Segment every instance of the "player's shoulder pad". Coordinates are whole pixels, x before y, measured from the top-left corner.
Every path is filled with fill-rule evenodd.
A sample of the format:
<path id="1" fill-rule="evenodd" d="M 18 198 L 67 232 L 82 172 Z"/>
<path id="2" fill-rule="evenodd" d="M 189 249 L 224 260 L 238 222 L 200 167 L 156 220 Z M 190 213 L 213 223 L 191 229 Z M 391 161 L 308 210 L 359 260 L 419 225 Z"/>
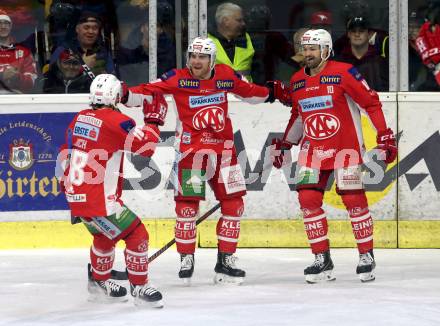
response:
<path id="1" fill-rule="evenodd" d="M 215 68 L 216 77 L 223 78 L 224 75 L 234 75 L 239 78 L 241 79 L 241 75 L 237 72 L 231 67 L 229 65 L 225 64 L 218 63 L 217 65 L 216 63 L 214 70 Z"/>
<path id="2" fill-rule="evenodd" d="M 163 81 L 165 81 L 176 75 L 176 71 L 177 70 L 174 69 L 170 70 L 164 73 L 160 76 L 160 79 Z"/>
<path id="3" fill-rule="evenodd" d="M 127 133 L 129 133 L 136 125 L 135 121 L 132 119 L 128 119 L 123 121 L 119 124 L 122 129 Z"/>
<path id="4" fill-rule="evenodd" d="M 234 74 L 238 79 L 243 80 L 244 79 L 243 75 L 239 73 L 236 71 L 234 71 Z"/>
<path id="5" fill-rule="evenodd" d="M 298 79 L 303 79 L 305 78 L 303 68 L 299 70 L 295 72 L 294 72 L 290 80 L 291 82 Z"/>
<path id="6" fill-rule="evenodd" d="M 364 79 L 362 75 L 355 66 L 353 66 L 349 65 L 347 68 L 348 73 L 352 75 L 356 80 L 360 81 Z"/>

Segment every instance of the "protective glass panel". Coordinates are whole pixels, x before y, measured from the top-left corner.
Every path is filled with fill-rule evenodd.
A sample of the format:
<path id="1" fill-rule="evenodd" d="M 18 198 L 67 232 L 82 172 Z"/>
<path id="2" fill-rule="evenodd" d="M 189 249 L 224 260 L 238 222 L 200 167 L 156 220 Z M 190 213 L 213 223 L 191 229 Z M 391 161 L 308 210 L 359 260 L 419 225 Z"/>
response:
<path id="1" fill-rule="evenodd" d="M 219 41 L 220 47 L 216 61 L 230 65 L 258 84 L 264 84 L 267 80 L 280 79 L 288 83 L 292 74 L 302 67 L 302 57 L 299 47 L 300 37 L 305 30 L 312 28 L 324 28 L 331 33 L 334 45 L 334 59 L 351 63 L 362 73 L 372 88 L 381 91 L 387 91 L 389 82 L 388 71 L 388 24 L 389 2 L 380 0 L 361 1 L 357 0 L 340 0 L 328 1 L 310 0 L 306 1 L 292 0 L 267 1 L 261 0 L 243 0 L 234 2 L 242 11 L 217 0 L 208 0 L 208 33 Z"/>
<path id="2" fill-rule="evenodd" d="M 439 69 L 440 57 L 439 51 L 440 43 L 436 43 L 436 40 L 440 40 L 439 28 L 435 29 L 434 24 L 440 22 L 440 1 L 435 0 L 431 1 L 421 0 L 409 0 L 408 7 L 408 63 L 409 85 L 409 91 L 439 91 L 439 82 L 435 81 Z"/>
<path id="3" fill-rule="evenodd" d="M 41 93 L 88 93 L 91 82 L 96 75 L 102 73 L 114 74 L 131 86 L 149 81 L 149 25 L 148 0 L 102 1 L 85 1 L 55 0 L 51 1 L 11 0 L 2 0 L 0 7 L 0 94 Z M 186 35 L 187 0 L 157 0 L 157 76 L 177 66 L 181 66 L 187 44 Z"/>

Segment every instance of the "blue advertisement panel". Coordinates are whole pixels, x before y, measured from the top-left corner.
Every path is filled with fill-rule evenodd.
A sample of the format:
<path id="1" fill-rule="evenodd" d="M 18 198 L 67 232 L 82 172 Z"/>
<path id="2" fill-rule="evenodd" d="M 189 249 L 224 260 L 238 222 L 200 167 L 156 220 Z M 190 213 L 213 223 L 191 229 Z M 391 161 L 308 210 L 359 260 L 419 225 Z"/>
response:
<path id="1" fill-rule="evenodd" d="M 59 184 L 55 176 L 56 159 L 59 148 L 64 141 L 64 132 L 76 113 L 36 113 L 34 114 L 2 114 L 0 122 L 0 211 L 52 210 L 63 210 L 68 209 L 64 195 L 60 190 Z"/>

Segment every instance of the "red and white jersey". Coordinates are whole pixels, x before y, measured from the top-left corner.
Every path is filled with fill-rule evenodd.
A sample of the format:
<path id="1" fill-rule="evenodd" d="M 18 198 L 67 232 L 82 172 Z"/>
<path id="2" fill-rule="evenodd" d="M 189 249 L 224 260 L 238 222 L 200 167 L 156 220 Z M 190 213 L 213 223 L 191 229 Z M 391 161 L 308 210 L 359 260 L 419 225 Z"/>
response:
<path id="1" fill-rule="evenodd" d="M 70 155 L 61 182 L 73 216 L 91 217 L 100 216 L 108 216 L 114 214 L 123 204 L 121 199 L 122 185 L 123 159 L 124 151 L 133 152 L 145 156 L 151 156 L 155 149 L 156 144 L 159 138 L 159 131 L 156 125 L 151 125 L 140 127 L 135 126 L 135 121 L 123 114 L 110 108 L 105 108 L 96 110 L 87 109 L 78 113 L 70 124 L 66 132 L 66 143 L 62 148 L 60 161 L 66 159 L 68 152 Z"/>
<path id="2" fill-rule="evenodd" d="M 37 77 L 36 65 L 30 50 L 20 45 L 12 44 L 9 46 L 0 46 L 0 90 L 12 91 L 17 90 L 21 92 L 27 92 L 31 90 Z M 16 82 L 11 85 L 5 84 L 4 83 L 1 77 L 7 67 L 15 67 L 18 71 L 18 78 Z"/>
<path id="3" fill-rule="evenodd" d="M 377 93 L 371 89 L 356 68 L 349 64 L 329 60 L 323 70 L 315 76 L 310 76 L 305 73 L 305 69 L 299 71 L 292 76 L 290 86 L 292 97 L 292 106 L 291 117 L 283 138 L 288 141 L 295 133 L 295 120 L 302 119 L 303 135 L 298 161 L 301 165 L 326 170 L 356 165 L 363 163 L 362 157 L 365 150 L 361 126 L 360 108 L 366 111 L 376 130 L 386 130 L 386 124 Z M 295 143 L 294 138 L 289 141 Z"/>
<path id="4" fill-rule="evenodd" d="M 159 91 L 173 96 L 177 107 L 177 124 L 176 137 L 178 149 L 182 152 L 190 153 L 202 149 L 208 149 L 220 154 L 225 147 L 231 148 L 232 143 L 226 141 L 233 141 L 233 130 L 228 111 L 228 104 L 227 93 L 231 92 L 244 101 L 254 104 L 263 102 L 269 97 L 269 90 L 265 87 L 256 85 L 243 80 L 241 76 L 228 66 L 223 64 L 217 64 L 214 69 L 213 78 L 206 80 L 201 80 L 193 77 L 188 68 L 172 70 L 164 74 L 156 81 L 131 88 L 127 106 L 137 106 L 141 104 L 144 98 L 138 94 L 150 95 L 154 91 Z"/>

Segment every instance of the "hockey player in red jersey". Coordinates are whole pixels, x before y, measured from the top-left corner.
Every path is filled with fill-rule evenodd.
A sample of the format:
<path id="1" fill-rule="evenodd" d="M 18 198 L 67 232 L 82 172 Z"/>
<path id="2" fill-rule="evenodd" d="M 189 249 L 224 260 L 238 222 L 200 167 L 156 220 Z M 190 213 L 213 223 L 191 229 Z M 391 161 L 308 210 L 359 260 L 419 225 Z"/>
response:
<path id="1" fill-rule="evenodd" d="M 32 89 L 37 76 L 36 66 L 31 51 L 22 45 L 16 44 L 11 36 L 12 26 L 13 23 L 10 17 L 5 11 L 0 9 L 0 94 L 5 93 L 17 93 L 30 92 Z"/>
<path id="2" fill-rule="evenodd" d="M 64 162 L 65 169 L 61 182 L 73 217 L 81 220 L 93 236 L 93 241 L 90 251 L 91 268 L 89 268 L 89 277 L 88 288 L 92 299 L 121 300 L 127 300 L 127 290 L 110 279 L 114 258 L 116 243 L 122 239 L 126 245 L 124 253 L 131 294 L 135 300 L 135 304 L 146 304 L 159 308 L 163 306 L 161 293 L 148 284 L 148 233 L 138 216 L 127 207 L 121 200 L 124 151 L 136 153 L 145 156 L 152 156 L 159 138 L 158 125 L 162 125 L 166 114 L 166 102 L 161 94 L 155 94 L 151 103 L 146 103 L 144 107 L 144 126 L 136 126 L 133 120 L 116 109 L 122 94 L 121 82 L 114 76 L 109 74 L 103 74 L 96 77 L 90 86 L 91 107 L 78 113 L 70 124 L 66 132 L 66 144 L 59 155 L 59 162 Z"/>
<path id="3" fill-rule="evenodd" d="M 194 256 L 196 241 L 196 216 L 199 210 L 199 201 L 205 199 L 205 186 L 207 181 L 221 205 L 222 215 L 217 224 L 216 230 L 218 242 L 218 258 L 215 267 L 215 282 L 242 283 L 246 273 L 235 265 L 235 255 L 240 229 L 240 218 L 243 212 L 244 206 L 242 197 L 246 194 L 245 180 L 237 160 L 237 154 L 234 145 L 232 124 L 228 112 L 228 103 L 227 94 L 232 93 L 246 102 L 253 103 L 273 102 L 274 97 L 268 88 L 250 83 L 228 66 L 223 64 L 215 64 L 216 48 L 211 39 L 198 37 L 191 42 L 188 48 L 187 67 L 183 69 L 174 69 L 164 74 L 156 81 L 131 88 L 128 94 L 127 106 L 139 106 L 152 92 L 157 91 L 173 95 L 177 109 L 176 151 L 177 155 L 174 165 L 175 183 L 175 209 L 177 216 L 175 228 L 175 238 L 178 251 L 181 257 L 181 268 L 178 275 L 186 284 L 190 283 L 194 268 Z"/>
<path id="4" fill-rule="evenodd" d="M 377 131 L 377 147 L 383 151 L 386 164 L 393 162 L 398 154 L 394 133 L 386 124 L 377 93 L 371 89 L 355 67 L 348 64 L 328 60 L 332 52 L 332 42 L 330 34 L 323 29 L 306 31 L 301 41 L 306 67 L 292 76 L 289 89 L 283 90 L 280 81 L 273 82 L 281 103 L 292 105 L 291 117 L 282 139 L 274 139 L 273 144 L 273 162 L 275 167 L 280 168 L 283 164 L 284 152 L 301 141 L 296 173 L 296 187 L 303 216 L 305 228 L 312 251 L 315 255 L 315 262 L 304 270 L 306 281 L 312 283 L 322 280 L 335 280 L 332 274 L 333 266 L 329 249 L 327 218 L 322 206 L 323 195 L 330 174 L 334 171 L 337 185 L 337 190 L 349 214 L 360 257 L 356 272 L 363 282 L 375 280 L 373 272 L 375 265 L 373 250 L 373 221 L 369 210 L 362 180 L 361 164 L 365 148 L 363 143 L 359 107 L 365 110 Z"/>
<path id="5" fill-rule="evenodd" d="M 428 18 L 420 28 L 418 36 L 415 43 L 417 51 L 423 62 L 433 73 L 438 85 L 440 86 L 440 1 L 431 1 L 428 10 Z"/>

